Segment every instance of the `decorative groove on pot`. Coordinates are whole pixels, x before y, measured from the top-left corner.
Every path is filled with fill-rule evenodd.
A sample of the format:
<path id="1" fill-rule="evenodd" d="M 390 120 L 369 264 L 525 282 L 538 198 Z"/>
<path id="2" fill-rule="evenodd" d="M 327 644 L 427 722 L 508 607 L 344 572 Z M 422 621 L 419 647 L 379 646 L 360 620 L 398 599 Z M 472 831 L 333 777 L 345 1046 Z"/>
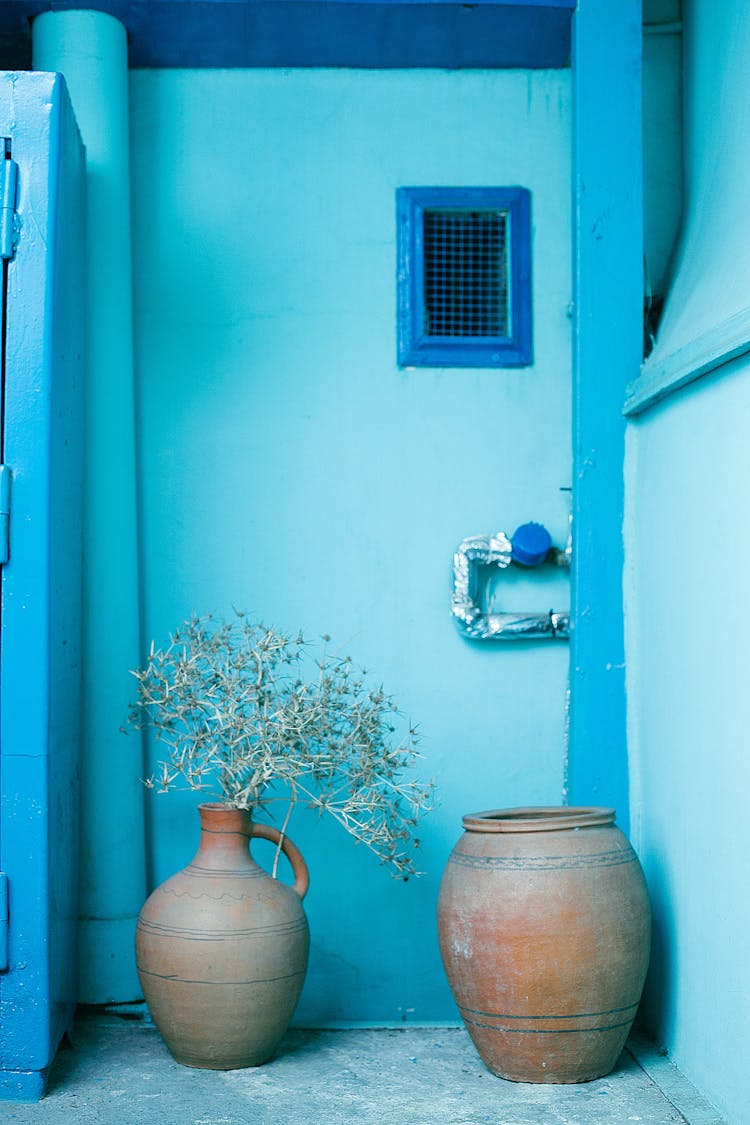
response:
<path id="1" fill-rule="evenodd" d="M 448 862 L 470 867 L 516 870 L 528 869 L 539 870 L 554 870 L 616 866 L 638 861 L 633 848 L 629 847 L 606 852 L 568 856 L 501 857 L 483 856 L 474 856 L 468 853 L 454 850 Z"/>
<path id="2" fill-rule="evenodd" d="M 293 920 L 285 923 L 263 926 L 254 926 L 229 930 L 213 930 L 193 928 L 183 926 L 169 925 L 152 920 L 142 919 L 139 924 L 142 931 L 160 935 L 177 935 L 187 940 L 215 941 L 219 942 L 254 935 L 279 935 L 287 933 L 302 933 L 307 932 L 307 923 L 303 920 Z"/>
<path id="3" fill-rule="evenodd" d="M 614 1030 L 631 1024 L 638 1005 L 637 1003 L 628 1008 L 613 1010 L 610 1016 L 618 1012 L 631 1011 L 627 1019 L 612 1023 L 595 1024 L 584 1027 L 544 1028 L 537 1027 L 529 1028 L 502 1026 L 482 1022 L 465 1013 L 471 1010 L 458 1006 L 466 1023 L 502 1033 L 515 1034 L 578 1034 L 582 1032 L 600 1032 Z M 543 1021 L 558 1020 L 570 1022 L 580 1019 L 590 1019 L 595 1018 L 595 1013 L 587 1016 L 533 1016 L 529 1017 L 508 1015 L 500 1015 L 494 1016 L 488 1013 L 484 1018 L 521 1022 L 534 1020 Z"/>
<path id="4" fill-rule="evenodd" d="M 247 870 L 235 868 L 223 868 L 219 870 L 207 867 L 201 867 L 191 863 L 184 869 L 182 873 L 185 877 L 206 878 L 223 878 L 228 875 L 247 879 L 262 878 L 267 874 L 261 867 L 256 870 Z M 248 839 L 243 835 L 242 839 Z"/>
<path id="5" fill-rule="evenodd" d="M 171 974 L 161 973 L 145 969 L 141 966 L 138 972 L 177 985 L 245 986 L 246 985 L 265 984 L 288 980 L 304 976 L 306 970 L 302 969 L 295 972 L 269 977 L 263 977 L 246 980 L 236 979 L 222 980 L 214 978 L 204 979 L 178 978 Z"/>
<path id="6" fill-rule="evenodd" d="M 567 1021 L 617 1015 L 637 1008 L 640 1001 L 636 1001 L 632 1004 L 600 1011 L 581 1013 L 575 1013 L 564 1015 L 527 1015 L 519 1016 L 506 1013 L 502 1014 L 467 1008 L 459 1004 L 459 1009 L 463 1012 L 482 1017 L 506 1020 L 530 1021 L 537 1020 L 542 1021 L 563 1020 Z M 586 1030 L 597 1030 L 597 1028 L 591 1028 Z M 512 1029 L 497 1029 L 501 1030 L 514 1030 Z"/>

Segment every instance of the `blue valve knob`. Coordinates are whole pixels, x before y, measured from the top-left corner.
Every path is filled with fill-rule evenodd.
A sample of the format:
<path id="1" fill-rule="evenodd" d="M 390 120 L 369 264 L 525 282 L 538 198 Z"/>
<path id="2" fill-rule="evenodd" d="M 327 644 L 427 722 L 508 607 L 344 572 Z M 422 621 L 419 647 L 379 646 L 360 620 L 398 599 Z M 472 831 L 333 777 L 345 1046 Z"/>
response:
<path id="1" fill-rule="evenodd" d="M 527 567 L 535 567 L 544 562 L 551 547 L 551 538 L 549 533 L 543 525 L 533 522 L 529 522 L 518 527 L 511 538 L 512 557 L 515 562 Z"/>

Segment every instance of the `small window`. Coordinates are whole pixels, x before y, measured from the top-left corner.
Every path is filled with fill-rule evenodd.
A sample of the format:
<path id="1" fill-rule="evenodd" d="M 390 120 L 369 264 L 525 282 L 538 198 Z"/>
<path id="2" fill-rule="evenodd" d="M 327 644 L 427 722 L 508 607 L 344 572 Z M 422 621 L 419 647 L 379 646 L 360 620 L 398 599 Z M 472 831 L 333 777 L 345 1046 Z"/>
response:
<path id="1" fill-rule="evenodd" d="M 531 364 L 530 197 L 526 188 L 506 188 L 400 188 L 397 193 L 398 243 L 398 357 L 400 366 L 521 366 Z"/>

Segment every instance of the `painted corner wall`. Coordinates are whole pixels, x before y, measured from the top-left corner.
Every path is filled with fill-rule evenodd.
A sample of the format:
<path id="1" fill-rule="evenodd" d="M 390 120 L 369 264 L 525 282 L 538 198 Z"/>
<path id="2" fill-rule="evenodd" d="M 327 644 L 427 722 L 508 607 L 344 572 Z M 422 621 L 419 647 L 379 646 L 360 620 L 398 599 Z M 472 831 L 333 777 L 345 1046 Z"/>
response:
<path id="1" fill-rule="evenodd" d="M 327 632 L 392 691 L 422 730 L 423 773 L 437 781 L 439 806 L 422 827 L 424 878 L 400 885 L 336 825 L 297 810 L 289 828 L 312 870 L 307 904 L 313 938 L 311 968 L 297 1017 L 299 1024 L 451 1019 L 457 1016 L 440 967 L 434 920 L 440 876 L 466 811 L 519 804 L 560 803 L 563 788 L 568 650 L 564 642 L 504 646 L 463 641 L 450 618 L 451 556 L 462 538 L 540 520 L 562 544 L 568 531 L 570 470 L 570 72 L 257 70 L 251 71 L 133 71 L 131 81 L 135 347 L 142 497 L 144 636 L 159 642 L 190 613 L 245 608 L 290 631 Z M 522 369 L 399 370 L 396 364 L 396 187 L 525 185 L 532 192 L 534 364 Z M 150 879 L 153 885 L 190 859 L 196 843 L 195 795 L 148 796 Z M 541 588 L 532 579 L 494 592 L 500 608 L 568 607 L 567 576 Z"/>
<path id="2" fill-rule="evenodd" d="M 745 562 L 750 550 L 750 455 L 746 421 L 750 413 L 750 363 L 745 353 L 631 416 L 626 439 L 626 628 L 632 836 L 646 870 L 654 911 L 654 949 L 643 1015 L 679 1067 L 733 1123 L 750 1120 L 750 1082 L 743 1047 L 750 1036 L 750 907 L 743 839 L 750 768 L 747 750 L 747 650 L 743 625 L 750 608 Z M 644 380 L 652 363 L 669 366 L 669 357 L 691 356 L 695 374 L 705 356 L 701 341 L 717 331 L 724 336 L 727 356 L 747 349 L 750 294 L 750 223 L 746 206 L 746 154 L 750 137 L 748 55 L 750 48 L 750 13 L 742 0 L 716 5 L 707 0 L 690 0 L 684 11 L 687 213 L 656 350 L 644 367 Z"/>

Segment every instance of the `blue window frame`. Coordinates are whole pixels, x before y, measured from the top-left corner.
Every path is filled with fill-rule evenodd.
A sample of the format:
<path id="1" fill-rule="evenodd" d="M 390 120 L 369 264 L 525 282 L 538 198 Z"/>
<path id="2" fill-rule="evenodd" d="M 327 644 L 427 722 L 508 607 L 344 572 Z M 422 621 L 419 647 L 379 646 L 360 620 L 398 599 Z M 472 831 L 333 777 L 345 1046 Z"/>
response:
<path id="1" fill-rule="evenodd" d="M 522 187 L 477 188 L 405 187 L 397 190 L 398 258 L 398 361 L 400 366 L 518 367 L 532 363 L 531 301 L 530 192 Z"/>

